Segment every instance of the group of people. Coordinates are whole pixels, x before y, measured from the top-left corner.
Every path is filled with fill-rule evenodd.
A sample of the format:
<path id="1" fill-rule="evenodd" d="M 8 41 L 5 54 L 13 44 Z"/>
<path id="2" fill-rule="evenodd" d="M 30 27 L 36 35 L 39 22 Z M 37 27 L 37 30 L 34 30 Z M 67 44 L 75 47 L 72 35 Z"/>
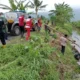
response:
<path id="1" fill-rule="evenodd" d="M 36 27 L 39 32 L 40 30 L 42 25 L 41 18 L 38 18 L 35 22 L 34 24 L 32 17 L 31 19 L 31 16 L 29 16 L 26 20 L 23 14 L 19 17 L 19 25 L 21 33 L 21 38 L 25 37 L 24 36 L 25 30 L 27 32 L 26 36 L 26 40 L 29 40 L 30 36 L 30 33 L 33 28 Z M 6 31 L 7 33 L 6 28 L 7 21 L 2 15 L 2 13 L 0 13 L 0 39 L 3 45 L 4 48 L 6 44 L 7 35 Z M 64 54 L 65 53 L 65 49 L 67 42 L 69 39 L 67 39 L 67 35 L 63 35 L 65 36 L 61 36 L 60 38 L 61 52 L 62 53 Z M 47 32 L 50 33 L 50 30 L 48 24 L 45 24 L 45 28 L 46 34 Z"/>
<path id="2" fill-rule="evenodd" d="M 23 13 L 19 18 L 18 21 L 19 19 L 19 26 L 21 34 L 21 38 L 24 38 L 24 34 L 26 30 L 26 40 L 29 40 L 30 36 L 30 33 L 33 28 L 37 27 L 37 30 L 40 31 L 42 25 L 41 18 L 38 18 L 36 23 L 32 22 L 34 21 L 31 17 L 30 15 L 26 20 Z M 3 14 L 4 13 L 0 13 L 0 39 L 3 46 L 1 47 L 5 47 L 7 38 L 7 31 L 8 33 L 7 29 L 8 31 L 7 26 L 7 21 Z"/>
<path id="3" fill-rule="evenodd" d="M 24 36 L 24 32 L 26 31 L 27 32 L 26 36 L 26 40 L 29 40 L 30 36 L 30 33 L 33 28 L 37 27 L 37 30 L 40 31 L 42 25 L 41 18 L 38 19 L 34 25 L 34 23 L 32 18 L 31 17 L 30 15 L 26 20 L 24 17 L 24 15 L 21 15 L 19 18 L 19 23 L 21 34 L 22 39 Z"/>
<path id="4" fill-rule="evenodd" d="M 21 38 L 25 38 L 24 37 L 25 30 L 27 32 L 26 36 L 26 40 L 29 40 L 30 36 L 30 35 L 31 30 L 35 27 L 36 27 L 38 32 L 39 30 L 40 32 L 42 24 L 41 19 L 40 17 L 39 19 L 34 22 L 36 23 L 34 23 L 32 18 L 31 17 L 30 15 L 26 20 L 24 16 L 25 15 L 21 15 L 19 18 L 19 25 L 21 33 Z M 3 17 L 1 12 L 0 15 L 0 39 L 3 46 L 2 47 L 4 48 L 6 44 L 7 35 L 7 31 L 5 30 L 7 30 L 6 26 L 7 28 L 7 21 L 4 17 L 4 15 Z M 64 34 L 66 35 L 60 37 L 60 43 L 61 49 L 61 53 L 64 55 L 67 42 L 69 41 L 67 40 L 71 41 L 68 39 L 68 35 Z M 48 25 L 49 24 L 45 24 L 45 30 L 46 34 L 49 34 L 50 33 L 50 29 Z M 80 60 L 80 54 L 74 54 L 74 56 L 76 60 Z M 76 43 L 74 41 L 71 42 Z M 75 49 L 75 48 L 74 47 L 74 49 Z"/>

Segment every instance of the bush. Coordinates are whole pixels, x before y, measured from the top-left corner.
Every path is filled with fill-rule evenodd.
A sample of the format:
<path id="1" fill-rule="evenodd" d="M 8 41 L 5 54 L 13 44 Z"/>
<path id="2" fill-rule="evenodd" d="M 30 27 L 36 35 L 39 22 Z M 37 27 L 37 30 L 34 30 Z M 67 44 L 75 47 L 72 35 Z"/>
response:
<path id="1" fill-rule="evenodd" d="M 72 34 L 72 25 L 70 24 L 64 24 L 64 29 L 70 33 L 68 34 Z"/>
<path id="2" fill-rule="evenodd" d="M 56 26 L 55 29 L 57 32 L 60 32 L 64 34 L 71 35 L 72 33 L 72 25 L 70 24 L 66 24 L 62 27 L 63 26 Z"/>
<path id="3" fill-rule="evenodd" d="M 79 28 L 80 30 L 80 21 L 76 21 L 78 22 L 72 22 L 72 26 L 75 28 Z"/>
<path id="4" fill-rule="evenodd" d="M 53 34 L 53 38 L 56 39 L 57 39 L 57 35 L 55 34 Z"/>

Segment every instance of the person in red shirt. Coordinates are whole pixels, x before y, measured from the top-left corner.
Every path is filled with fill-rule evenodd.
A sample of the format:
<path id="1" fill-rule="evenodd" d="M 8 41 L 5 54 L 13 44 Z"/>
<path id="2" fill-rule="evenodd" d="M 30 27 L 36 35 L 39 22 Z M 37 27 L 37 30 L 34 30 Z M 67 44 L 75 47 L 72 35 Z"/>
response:
<path id="1" fill-rule="evenodd" d="M 41 29 L 42 24 L 41 19 L 40 17 L 38 20 L 38 31 L 42 30 Z"/>
<path id="2" fill-rule="evenodd" d="M 31 16 L 29 16 L 27 20 L 26 18 L 26 24 L 25 28 L 27 32 L 26 36 L 26 40 L 29 40 L 30 36 L 30 30 L 31 30 L 33 25 L 31 24 L 33 24 L 32 21 Z"/>
<path id="3" fill-rule="evenodd" d="M 24 15 L 21 15 L 19 18 L 19 23 L 21 34 L 21 38 L 25 37 L 24 36 Z"/>

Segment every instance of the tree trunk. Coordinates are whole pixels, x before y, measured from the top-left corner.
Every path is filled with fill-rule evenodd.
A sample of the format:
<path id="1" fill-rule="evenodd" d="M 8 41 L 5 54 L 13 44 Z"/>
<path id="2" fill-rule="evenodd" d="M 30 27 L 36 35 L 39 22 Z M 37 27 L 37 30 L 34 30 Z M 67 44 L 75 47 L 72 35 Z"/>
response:
<path id="1" fill-rule="evenodd" d="M 36 18 L 38 21 L 38 9 L 36 7 Z"/>

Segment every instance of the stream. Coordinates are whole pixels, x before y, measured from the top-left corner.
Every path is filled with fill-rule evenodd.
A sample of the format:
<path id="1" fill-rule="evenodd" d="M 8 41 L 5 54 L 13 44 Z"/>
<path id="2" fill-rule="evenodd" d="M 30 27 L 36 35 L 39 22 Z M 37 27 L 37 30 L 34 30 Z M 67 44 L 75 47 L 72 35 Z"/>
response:
<path id="1" fill-rule="evenodd" d="M 75 31 L 73 31 L 72 34 L 71 38 L 73 38 L 71 39 L 77 41 L 75 43 L 78 45 L 74 45 L 76 50 L 77 50 L 79 54 L 80 52 L 80 35 Z M 75 73 L 73 76 L 73 80 L 80 80 L 80 74 Z M 79 64 L 79 66 L 80 66 L 80 65 Z"/>
<path id="2" fill-rule="evenodd" d="M 77 50 L 80 54 L 80 35 L 75 31 L 73 31 L 72 34 L 72 39 L 76 41 L 75 43 L 78 45 L 75 45 L 75 49 L 77 49 Z"/>

